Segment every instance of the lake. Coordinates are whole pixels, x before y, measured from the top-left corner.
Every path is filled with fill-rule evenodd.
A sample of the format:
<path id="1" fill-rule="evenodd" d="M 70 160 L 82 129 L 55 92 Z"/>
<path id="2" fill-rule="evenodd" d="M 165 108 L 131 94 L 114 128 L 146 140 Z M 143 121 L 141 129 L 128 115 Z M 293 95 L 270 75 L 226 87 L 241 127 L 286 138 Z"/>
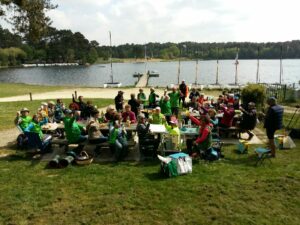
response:
<path id="1" fill-rule="evenodd" d="M 110 64 L 102 64 L 102 65 L 63 67 L 45 67 L 0 69 L 0 82 L 33 84 L 48 85 L 74 85 L 96 87 L 102 87 L 104 83 L 108 82 L 110 78 Z M 135 72 L 143 73 L 145 69 L 158 71 L 160 75 L 159 78 L 150 78 L 149 85 L 154 86 L 165 86 L 169 84 L 177 83 L 178 62 L 159 62 L 139 63 L 113 63 L 113 72 L 115 81 L 121 82 L 125 86 L 133 85 L 137 79 L 132 76 Z M 260 60 L 260 82 L 273 83 L 279 82 L 280 60 Z M 256 81 L 257 60 L 240 60 L 238 68 L 238 83 L 243 84 Z M 198 70 L 198 82 L 201 84 L 210 84 L 215 83 L 216 78 L 216 60 L 209 60 L 207 61 L 199 61 Z M 293 60 L 283 60 L 283 82 L 288 84 L 299 83 L 300 77 L 300 59 Z M 235 73 L 235 69 L 234 60 L 219 60 L 219 82 L 222 84 L 234 83 Z M 181 71 L 180 80 L 185 79 L 188 84 L 195 82 L 195 71 L 196 65 L 195 61 L 181 61 Z"/>

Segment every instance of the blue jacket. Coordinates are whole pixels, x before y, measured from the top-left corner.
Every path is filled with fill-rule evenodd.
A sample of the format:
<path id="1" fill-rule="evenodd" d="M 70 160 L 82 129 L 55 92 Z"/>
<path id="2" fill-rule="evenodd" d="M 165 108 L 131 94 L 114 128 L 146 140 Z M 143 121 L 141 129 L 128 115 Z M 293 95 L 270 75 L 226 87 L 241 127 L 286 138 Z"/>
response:
<path id="1" fill-rule="evenodd" d="M 283 122 L 282 124 L 283 118 L 283 114 L 284 110 L 283 107 L 282 107 L 278 105 L 272 105 L 274 106 L 270 106 L 267 112 L 265 119 L 264 128 L 272 130 L 277 130 L 282 128 Z"/>

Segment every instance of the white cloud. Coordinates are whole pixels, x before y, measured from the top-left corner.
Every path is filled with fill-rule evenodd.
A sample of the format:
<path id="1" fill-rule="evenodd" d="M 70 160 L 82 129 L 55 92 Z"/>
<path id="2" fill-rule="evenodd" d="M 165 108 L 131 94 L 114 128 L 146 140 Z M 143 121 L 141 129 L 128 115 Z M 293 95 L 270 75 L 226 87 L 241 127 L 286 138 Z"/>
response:
<path id="1" fill-rule="evenodd" d="M 233 0 L 208 0 L 204 1 L 196 0 L 105 0 L 62 0 L 64 1 L 53 0 L 60 6 L 48 13 L 53 21 L 53 25 L 59 29 L 70 29 L 74 32 L 78 31 L 84 34 L 90 40 L 96 39 L 100 44 L 108 44 L 108 31 L 112 30 L 113 44 L 156 42 L 165 42 L 170 41 L 174 42 L 189 41 L 216 42 L 233 41 L 283 41 L 300 38 L 300 30 L 297 29 L 300 18 L 298 11 L 300 5 L 297 0 L 274 1 L 268 0 L 253 0 L 249 1 Z"/>

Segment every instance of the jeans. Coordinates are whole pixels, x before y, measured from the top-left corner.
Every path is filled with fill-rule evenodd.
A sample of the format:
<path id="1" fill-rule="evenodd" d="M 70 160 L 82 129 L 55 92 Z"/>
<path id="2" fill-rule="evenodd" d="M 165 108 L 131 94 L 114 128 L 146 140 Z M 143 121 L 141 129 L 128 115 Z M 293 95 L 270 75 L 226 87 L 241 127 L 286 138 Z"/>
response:
<path id="1" fill-rule="evenodd" d="M 114 150 L 115 154 L 117 160 L 121 160 L 122 159 L 127 155 L 128 151 L 128 144 L 126 138 L 118 138 L 114 144 L 110 147 Z"/>
<path id="2" fill-rule="evenodd" d="M 90 143 L 95 144 L 100 144 L 105 142 L 108 141 L 108 137 L 102 136 L 98 137 L 100 138 L 89 140 Z"/>

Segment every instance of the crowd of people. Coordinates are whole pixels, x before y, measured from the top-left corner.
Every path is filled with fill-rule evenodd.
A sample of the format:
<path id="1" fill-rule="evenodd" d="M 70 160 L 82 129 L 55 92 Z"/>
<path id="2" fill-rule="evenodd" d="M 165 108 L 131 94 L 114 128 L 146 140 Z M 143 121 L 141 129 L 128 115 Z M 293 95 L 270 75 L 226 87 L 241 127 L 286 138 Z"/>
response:
<path id="1" fill-rule="evenodd" d="M 240 103 L 240 94 L 224 92 L 216 98 L 207 96 L 193 88 L 189 91 L 184 79 L 178 87 L 173 87 L 169 93 L 166 89 L 161 97 L 156 93 L 155 89 L 151 87 L 149 96 L 147 97 L 142 88 L 136 96 L 133 92 L 130 96 L 130 100 L 126 103 L 123 91 L 119 91 L 115 99 L 115 107 L 110 106 L 106 108 L 106 112 L 101 112 L 89 101 L 85 102 L 82 95 L 76 99 L 73 95 L 73 101 L 67 108 L 61 99 L 57 99 L 56 103 L 52 101 L 42 103 L 36 114 L 30 117 L 28 108 L 23 108 L 17 115 L 15 122 L 23 132 L 33 132 L 38 134 L 42 141 L 46 138 L 42 131 L 43 124 L 52 123 L 64 123 L 64 129 L 57 129 L 56 133 L 59 137 L 67 139 L 70 144 L 73 143 L 79 144 L 79 151 L 83 147 L 82 143 L 86 141 L 96 144 L 108 142 L 117 159 L 121 159 L 125 157 L 128 151 L 128 139 L 132 137 L 132 132 L 126 131 L 126 127 L 132 124 L 136 124 L 136 131 L 139 139 L 140 149 L 144 149 L 146 155 L 146 147 L 151 145 L 153 148 L 150 154 L 155 155 L 160 142 L 160 136 L 151 134 L 150 124 L 159 124 L 165 127 L 171 138 L 174 148 L 180 149 L 180 128 L 186 124 L 192 126 L 199 127 L 199 135 L 186 143 L 187 148 L 189 153 L 195 156 L 202 150 L 211 148 L 212 138 L 228 135 L 226 129 L 235 126 L 242 132 L 248 133 L 249 141 L 253 136 L 252 130 L 256 127 L 257 118 L 255 104 L 256 103 L 250 102 L 242 106 Z M 282 125 L 278 124 L 273 128 L 267 128 L 273 126 L 270 118 L 266 120 L 267 133 L 270 140 L 274 139 L 274 131 Z M 101 131 L 102 124 L 109 124 L 109 128 L 108 132 Z M 274 102 L 270 100 L 275 111 Z M 275 157 L 275 149 L 271 152 Z M 271 149 L 274 149 L 271 143 Z M 235 117 L 238 113 L 239 117 Z M 84 124 L 79 121 L 84 121 Z"/>

